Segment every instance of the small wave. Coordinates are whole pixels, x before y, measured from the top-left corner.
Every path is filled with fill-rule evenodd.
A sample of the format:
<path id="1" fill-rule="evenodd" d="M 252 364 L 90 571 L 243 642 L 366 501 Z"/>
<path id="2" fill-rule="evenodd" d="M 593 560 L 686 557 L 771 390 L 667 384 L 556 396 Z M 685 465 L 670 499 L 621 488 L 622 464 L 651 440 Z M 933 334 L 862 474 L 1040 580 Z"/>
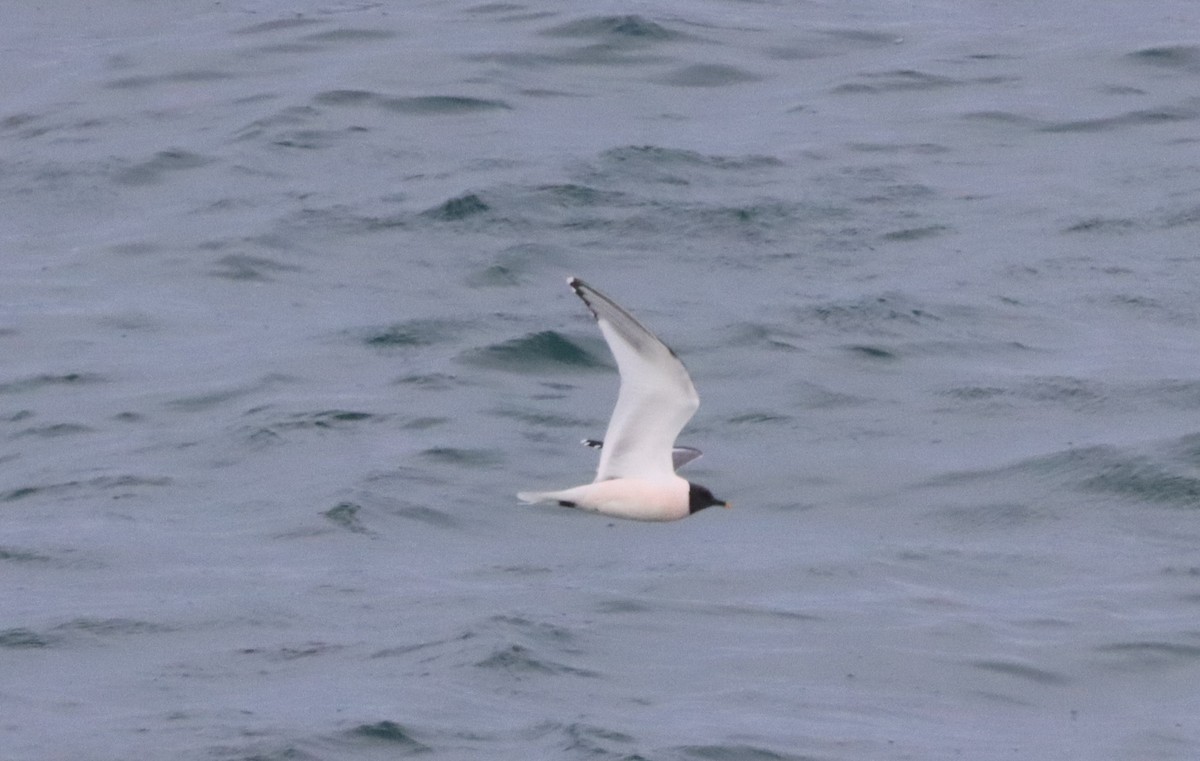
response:
<path id="1" fill-rule="evenodd" d="M 341 89 L 320 92 L 313 97 L 313 102 L 318 105 L 341 107 L 358 107 L 369 106 L 395 112 L 418 115 L 450 115 L 493 110 L 508 110 L 512 107 L 502 100 L 477 98 L 457 95 L 391 96 L 365 90 Z"/>
<path id="2" fill-rule="evenodd" d="M 0 630 L 0 648 L 19 649 L 49 647 L 52 643 L 52 639 L 26 628 L 18 627 Z"/>
<path id="3" fill-rule="evenodd" d="M 1128 58 L 1138 63 L 1164 68 L 1178 69 L 1189 72 L 1200 72 L 1200 45 L 1174 45 L 1158 46 L 1141 49 L 1128 54 Z"/>
<path id="4" fill-rule="evenodd" d="M 910 69 L 866 73 L 860 76 L 860 81 L 836 86 L 832 92 L 840 94 L 873 94 L 897 92 L 935 90 L 959 85 L 963 83 L 953 78 Z"/>
<path id="5" fill-rule="evenodd" d="M 593 678 L 600 676 L 597 672 L 573 667 L 538 656 L 530 649 L 518 644 L 511 644 L 497 649 L 488 656 L 474 665 L 479 668 L 503 671 L 518 677 L 525 675 L 567 675 Z"/>
<path id="6" fill-rule="evenodd" d="M 460 331 L 460 326 L 452 321 L 429 319 L 416 319 L 376 328 L 369 328 L 353 333 L 365 346 L 377 349 L 401 349 L 434 345 L 456 338 Z"/>
<path id="7" fill-rule="evenodd" d="M 98 374 L 81 372 L 72 372 L 60 374 L 41 374 L 12 381 L 0 382 L 0 394 L 7 393 L 22 393 L 40 390 L 51 387 L 73 387 L 104 382 L 106 378 Z"/>
<path id="8" fill-rule="evenodd" d="M 772 750 L 760 747 L 742 744 L 720 744 L 718 745 L 697 745 L 681 746 L 677 748 L 684 758 L 706 761 L 815 761 L 814 757 Z"/>
<path id="9" fill-rule="evenodd" d="M 757 81 L 763 78 L 738 67 L 720 64 L 695 64 L 672 71 L 659 79 L 664 83 L 684 87 L 719 87 Z"/>
<path id="10" fill-rule="evenodd" d="M 517 372 L 542 372 L 548 368 L 569 369 L 586 369 L 606 367 L 595 355 L 556 331 L 542 331 L 521 338 L 517 338 L 467 353 L 463 358 L 473 364 Z"/>
<path id="11" fill-rule="evenodd" d="M 261 282 L 268 282 L 272 280 L 269 274 L 302 272 L 303 268 L 264 257 L 244 254 L 231 254 L 219 258 L 215 263 L 216 267 L 210 270 L 209 274 L 214 277 L 236 281 Z"/>
<path id="12" fill-rule="evenodd" d="M 1025 664 L 1011 661 L 989 660 L 981 660 L 971 663 L 975 668 L 1014 677 L 1039 684 L 1066 684 L 1069 680 L 1064 676 L 1057 673 Z"/>
<path id="13" fill-rule="evenodd" d="M 342 28 L 308 34 L 303 38 L 308 41 L 325 43 L 332 42 L 356 42 L 393 39 L 397 34 L 389 30 L 368 28 Z"/>
<path id="14" fill-rule="evenodd" d="M 159 183 L 170 173 L 200 168 L 212 163 L 213 159 L 181 149 L 173 149 L 159 152 L 149 159 L 118 170 L 113 177 L 114 182 L 123 185 L 147 185 Z"/>
<path id="15" fill-rule="evenodd" d="M 346 732 L 346 736 L 351 739 L 359 739 L 388 745 L 388 750 L 406 754 L 432 751 L 431 747 L 415 739 L 412 731 L 393 721 L 384 720 L 378 722 L 361 724 Z"/>
<path id="16" fill-rule="evenodd" d="M 1158 108 L 1137 110 L 1110 116 L 1048 123 L 1039 127 L 1039 131 L 1050 133 L 1083 133 L 1108 131 L 1129 127 L 1148 126 L 1194 120 L 1200 115 L 1200 110 L 1190 106 L 1163 106 Z"/>
<path id="17" fill-rule="evenodd" d="M 422 212 L 422 216 L 433 219 L 444 221 L 457 221 L 489 211 L 491 207 L 476 194 L 471 193 L 452 198 L 435 207 Z"/>
<path id="18" fill-rule="evenodd" d="M 638 15 L 624 15 L 622 16 L 599 16 L 580 19 L 543 30 L 541 34 L 545 36 L 562 37 L 620 38 L 624 40 L 645 41 L 663 41 L 679 39 L 686 36 L 659 23 Z"/>
<path id="19" fill-rule="evenodd" d="M 334 524 L 350 532 L 368 535 L 372 533 L 363 523 L 359 515 L 362 508 L 357 504 L 349 502 L 342 502 L 327 510 L 322 513 L 325 518 Z"/>

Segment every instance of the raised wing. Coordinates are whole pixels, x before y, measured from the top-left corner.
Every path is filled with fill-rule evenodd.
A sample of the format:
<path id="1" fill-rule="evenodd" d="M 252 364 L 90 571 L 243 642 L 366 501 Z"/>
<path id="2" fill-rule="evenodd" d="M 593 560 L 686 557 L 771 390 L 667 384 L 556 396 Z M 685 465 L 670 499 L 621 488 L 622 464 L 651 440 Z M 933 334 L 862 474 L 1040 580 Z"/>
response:
<path id="1" fill-rule="evenodd" d="M 699 398 L 684 366 L 672 351 L 619 305 L 577 278 L 569 278 L 568 283 L 593 314 L 617 363 L 621 378 L 619 396 L 605 435 L 596 481 L 617 478 L 668 479 L 674 476 L 672 452 L 675 439 L 699 406 Z"/>

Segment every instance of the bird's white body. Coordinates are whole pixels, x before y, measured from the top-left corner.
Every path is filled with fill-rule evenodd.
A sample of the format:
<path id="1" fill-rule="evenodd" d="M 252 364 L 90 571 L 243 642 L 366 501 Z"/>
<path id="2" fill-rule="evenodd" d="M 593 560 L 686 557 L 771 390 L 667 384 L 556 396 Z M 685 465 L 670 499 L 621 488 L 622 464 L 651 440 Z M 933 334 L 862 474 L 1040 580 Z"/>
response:
<path id="1" fill-rule="evenodd" d="M 555 502 L 568 506 L 622 518 L 646 521 L 673 521 L 690 515 L 689 498 L 689 483 L 681 477 L 674 476 L 668 480 L 649 480 L 633 478 L 620 478 L 605 480 L 553 492 L 521 492 L 518 497 L 527 502 Z"/>
<path id="2" fill-rule="evenodd" d="M 675 439 L 697 409 L 700 399 L 682 362 L 666 345 L 615 302 L 576 278 L 569 278 L 567 282 L 592 313 L 618 365 L 621 381 L 617 402 L 601 446 L 599 442 L 584 442 L 602 449 L 594 482 L 564 490 L 518 493 L 519 498 L 527 502 L 550 502 L 621 518 L 648 521 L 675 521 L 714 504 L 729 507 L 703 487 L 694 485 L 675 474 L 675 467 L 701 455 L 698 450 L 674 447 Z"/>

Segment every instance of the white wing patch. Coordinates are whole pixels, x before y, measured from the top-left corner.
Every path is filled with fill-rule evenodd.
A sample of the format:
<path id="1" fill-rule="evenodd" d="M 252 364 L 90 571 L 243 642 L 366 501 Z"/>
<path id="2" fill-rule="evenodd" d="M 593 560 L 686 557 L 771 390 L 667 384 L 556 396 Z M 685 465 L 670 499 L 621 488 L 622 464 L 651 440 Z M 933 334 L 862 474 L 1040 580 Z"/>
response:
<path id="1" fill-rule="evenodd" d="M 618 365 L 621 381 L 618 399 L 605 435 L 596 481 L 618 478 L 636 478 L 658 480 L 673 478 L 675 466 L 672 454 L 676 437 L 698 408 L 699 398 L 685 367 L 675 354 L 653 334 L 616 303 L 577 278 L 569 278 L 568 284 L 590 309 Z"/>

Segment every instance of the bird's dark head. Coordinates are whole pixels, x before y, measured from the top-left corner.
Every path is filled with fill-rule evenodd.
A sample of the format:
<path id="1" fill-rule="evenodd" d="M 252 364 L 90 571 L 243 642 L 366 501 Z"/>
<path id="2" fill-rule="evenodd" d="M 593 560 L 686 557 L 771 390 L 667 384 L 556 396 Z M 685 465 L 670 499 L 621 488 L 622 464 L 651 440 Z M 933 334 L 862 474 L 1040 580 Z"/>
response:
<path id="1" fill-rule="evenodd" d="M 689 482 L 689 513 L 693 514 L 705 508 L 712 506 L 721 506 L 727 508 L 731 506 L 726 502 L 716 499 L 710 490 L 703 486 Z"/>

